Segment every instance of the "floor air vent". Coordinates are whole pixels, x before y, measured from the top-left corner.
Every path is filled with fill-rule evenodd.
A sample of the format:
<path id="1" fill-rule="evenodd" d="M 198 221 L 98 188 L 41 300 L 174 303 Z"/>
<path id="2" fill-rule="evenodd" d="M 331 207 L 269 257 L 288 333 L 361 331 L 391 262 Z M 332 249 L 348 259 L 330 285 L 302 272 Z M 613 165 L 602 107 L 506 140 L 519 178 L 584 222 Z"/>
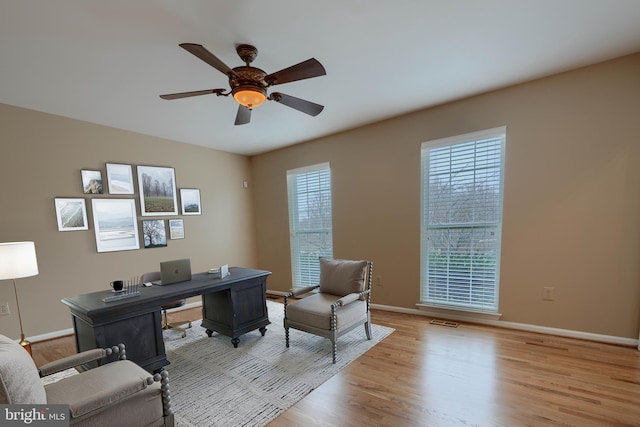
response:
<path id="1" fill-rule="evenodd" d="M 460 325 L 456 322 L 443 320 L 437 319 L 433 319 L 428 323 L 441 326 L 443 326 L 456 328 Z"/>

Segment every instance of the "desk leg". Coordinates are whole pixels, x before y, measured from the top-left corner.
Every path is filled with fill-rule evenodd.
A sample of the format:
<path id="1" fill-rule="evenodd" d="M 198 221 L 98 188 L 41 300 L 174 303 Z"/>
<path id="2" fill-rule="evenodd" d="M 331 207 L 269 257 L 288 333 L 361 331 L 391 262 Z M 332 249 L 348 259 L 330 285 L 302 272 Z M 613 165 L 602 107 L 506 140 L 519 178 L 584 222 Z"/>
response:
<path id="1" fill-rule="evenodd" d="M 231 342 L 234 347 L 234 348 L 238 348 L 240 341 L 239 337 L 233 337 L 231 340 Z M 206 332 L 209 337 L 212 337 L 213 331 L 209 329 L 207 329 Z M 262 327 L 264 328 L 260 328 L 260 331 L 263 337 L 266 330 L 266 328 Z"/>

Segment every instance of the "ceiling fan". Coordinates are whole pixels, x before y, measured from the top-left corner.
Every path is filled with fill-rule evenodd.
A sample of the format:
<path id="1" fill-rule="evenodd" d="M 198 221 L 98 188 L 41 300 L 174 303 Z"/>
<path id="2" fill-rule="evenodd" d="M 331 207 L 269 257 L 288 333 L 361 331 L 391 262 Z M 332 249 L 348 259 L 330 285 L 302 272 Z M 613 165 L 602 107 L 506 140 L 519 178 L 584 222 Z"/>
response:
<path id="1" fill-rule="evenodd" d="M 250 66 L 257 55 L 257 48 L 247 44 L 241 44 L 236 47 L 236 51 L 245 64 L 232 69 L 201 45 L 192 43 L 183 43 L 178 45 L 224 74 L 228 77 L 230 89 L 220 88 L 160 95 L 161 99 L 170 100 L 202 95 L 213 94 L 220 96 L 232 96 L 240 104 L 236 116 L 235 125 L 242 125 L 250 122 L 252 109 L 260 105 L 267 100 L 275 101 L 312 116 L 316 116 L 323 110 L 324 106 L 298 98 L 278 92 L 273 92 L 267 96 L 267 89 L 272 86 L 315 77 L 326 75 L 326 71 L 320 62 L 313 58 L 307 60 L 276 72 L 269 74 L 258 68 Z"/>

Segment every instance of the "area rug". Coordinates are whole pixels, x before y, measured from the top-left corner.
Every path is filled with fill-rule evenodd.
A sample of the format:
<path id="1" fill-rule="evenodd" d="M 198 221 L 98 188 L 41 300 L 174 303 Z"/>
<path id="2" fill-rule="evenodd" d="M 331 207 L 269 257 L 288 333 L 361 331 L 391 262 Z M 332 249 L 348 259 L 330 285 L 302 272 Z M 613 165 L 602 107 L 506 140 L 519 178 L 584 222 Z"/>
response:
<path id="1" fill-rule="evenodd" d="M 372 340 L 367 340 L 362 326 L 339 338 L 336 364 L 332 364 L 330 340 L 299 331 L 290 329 L 290 349 L 285 347 L 283 320 L 283 304 L 267 301 L 270 323 L 263 338 L 258 330 L 241 335 L 238 348 L 234 348 L 228 337 L 215 333 L 209 338 L 198 320 L 187 332 L 187 337 L 181 338 L 180 332 L 169 330 L 163 331 L 167 357 L 171 363 L 166 368 L 169 374 L 172 407 L 177 426 L 186 427 L 219 426 L 264 426 L 393 332 L 392 328 L 372 324 Z"/>

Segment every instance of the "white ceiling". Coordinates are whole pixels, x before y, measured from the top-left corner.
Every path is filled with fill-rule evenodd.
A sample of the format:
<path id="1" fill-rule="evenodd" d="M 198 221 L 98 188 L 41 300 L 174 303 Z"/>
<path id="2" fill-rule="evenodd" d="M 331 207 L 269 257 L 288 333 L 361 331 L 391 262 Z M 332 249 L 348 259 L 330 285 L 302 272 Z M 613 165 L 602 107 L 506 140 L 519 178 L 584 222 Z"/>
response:
<path id="1" fill-rule="evenodd" d="M 640 0 L 398 0 L 394 1 L 344 0 L 312 1 L 289 0 L 0 0 L 0 102 L 173 140 L 243 154 L 257 154 L 475 94 L 640 51 Z M 315 118 L 274 102 L 268 102 L 254 109 L 250 125 L 234 126 L 237 105 L 231 97 L 202 96 L 169 101 L 159 99 L 159 94 L 228 87 L 226 76 L 179 47 L 181 42 L 200 43 L 230 67 L 244 65 L 234 50 L 238 43 L 254 44 L 260 52 L 252 65 L 271 73 L 315 56 L 325 67 L 328 75 L 273 87 L 278 91 L 324 105 L 324 111 Z"/>

